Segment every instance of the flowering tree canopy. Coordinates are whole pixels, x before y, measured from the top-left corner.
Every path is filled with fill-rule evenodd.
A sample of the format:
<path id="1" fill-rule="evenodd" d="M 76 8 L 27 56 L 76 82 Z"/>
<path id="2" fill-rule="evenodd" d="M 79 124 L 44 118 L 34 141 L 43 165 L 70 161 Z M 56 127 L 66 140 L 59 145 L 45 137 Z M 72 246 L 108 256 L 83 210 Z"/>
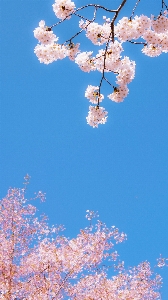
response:
<path id="1" fill-rule="evenodd" d="M 51 26 L 46 26 L 44 19 L 39 22 L 39 26 L 34 31 L 34 35 L 39 42 L 34 51 L 41 63 L 48 64 L 63 58 L 68 57 L 78 65 L 82 71 L 86 72 L 97 71 L 101 72 L 101 78 L 98 86 L 88 85 L 85 92 L 85 96 L 93 105 L 89 105 L 89 112 L 86 118 L 88 124 L 93 127 L 98 127 L 99 124 L 105 124 L 107 120 L 107 112 L 100 104 L 105 96 L 101 93 L 102 85 L 104 81 L 111 86 L 111 93 L 107 97 L 111 100 L 118 103 L 122 102 L 129 92 L 128 85 L 135 77 L 135 62 L 126 56 L 121 56 L 125 41 L 136 45 L 139 44 L 142 46 L 142 53 L 150 57 L 155 57 L 168 52 L 168 7 L 164 0 L 160 0 L 161 8 L 157 16 L 134 15 L 136 8 L 140 1 L 137 1 L 131 15 L 118 20 L 119 14 L 128 0 L 122 0 L 117 9 L 111 9 L 111 2 L 108 8 L 98 4 L 88 4 L 76 9 L 75 3 L 70 0 L 56 0 L 52 7 L 56 17 L 61 20 Z M 73 17 L 79 18 L 79 30 L 71 37 L 62 44 L 58 44 L 58 37 L 53 33 L 53 28 L 59 25 L 63 22 L 69 20 Z M 83 31 L 87 38 L 95 45 L 102 47 L 94 55 L 92 51 L 82 52 L 80 49 L 80 44 L 75 42 Z M 104 13 L 113 17 L 103 16 L 101 24 L 96 23 L 97 13 L 100 9 Z M 83 12 L 89 8 L 93 8 L 93 18 L 90 19 L 84 16 Z M 114 85 L 109 78 L 109 73 L 114 73 L 117 77 Z"/>
<path id="2" fill-rule="evenodd" d="M 86 217 L 89 222 L 88 227 L 80 231 L 76 238 L 70 239 L 61 234 L 64 226 L 49 227 L 44 215 L 40 220 L 35 216 L 36 212 L 36 207 L 29 203 L 25 196 L 25 189 L 18 189 L 14 188 L 8 190 L 7 196 L 0 201 L 0 300 L 39 300 L 70 299 L 87 300 L 94 299 L 115 300 L 119 299 L 140 300 L 148 300 L 161 299 L 159 291 L 161 284 L 161 276 L 152 272 L 149 262 L 145 261 L 136 266 L 126 270 L 124 267 L 124 262 L 118 261 L 118 254 L 114 247 L 115 244 L 123 242 L 126 238 L 125 234 L 120 232 L 115 226 L 109 228 L 99 220 L 93 222 L 93 217 L 97 219 L 98 215 L 92 211 L 87 211 Z M 166 260 L 161 257 L 158 261 L 158 266 L 162 267 L 166 264 Z M 113 276 L 108 277 L 108 269 L 114 267 L 115 272 Z M 39 198 L 44 199 L 44 196 L 40 191 L 35 198 Z"/>

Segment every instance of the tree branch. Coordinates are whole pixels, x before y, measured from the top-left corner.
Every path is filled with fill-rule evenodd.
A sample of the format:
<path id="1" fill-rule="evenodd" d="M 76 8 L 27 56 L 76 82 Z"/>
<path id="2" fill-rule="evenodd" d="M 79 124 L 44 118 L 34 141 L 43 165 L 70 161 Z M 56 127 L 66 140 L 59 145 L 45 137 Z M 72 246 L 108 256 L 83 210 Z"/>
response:
<path id="1" fill-rule="evenodd" d="M 105 72 L 105 68 L 106 56 L 109 43 L 112 38 L 112 42 L 114 43 L 114 23 L 116 19 L 117 18 L 120 11 L 124 6 L 127 0 L 123 0 L 119 7 L 118 8 L 115 12 L 115 14 L 111 22 L 111 32 L 109 36 L 108 41 L 106 44 L 104 59 L 104 63 L 102 75 L 99 86 L 99 93 L 98 102 L 98 106 L 99 108 L 99 104 L 100 92 L 103 80 L 105 78 L 104 74 Z"/>
<path id="2" fill-rule="evenodd" d="M 130 21 L 134 15 L 135 11 L 135 9 L 136 9 L 138 5 L 141 0 L 138 0 L 135 5 L 133 9 L 132 14 L 130 17 Z"/>

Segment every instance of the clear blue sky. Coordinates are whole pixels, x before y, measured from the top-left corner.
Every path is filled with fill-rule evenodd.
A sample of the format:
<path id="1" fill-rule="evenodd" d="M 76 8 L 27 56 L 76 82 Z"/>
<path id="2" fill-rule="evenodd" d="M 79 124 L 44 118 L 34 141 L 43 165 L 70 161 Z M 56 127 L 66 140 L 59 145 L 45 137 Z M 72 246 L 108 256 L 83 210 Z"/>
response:
<path id="1" fill-rule="evenodd" d="M 53 0 L 1 0 L 1 70 L 0 135 L 0 194 L 1 198 L 5 195 L 9 187 L 22 187 L 23 178 L 27 172 L 31 177 L 28 195 L 32 195 L 34 191 L 42 190 L 46 192 L 47 200 L 44 204 L 37 203 L 39 209 L 49 216 L 50 224 L 65 224 L 67 236 L 73 237 L 78 233 L 80 228 L 87 226 L 85 215 L 87 209 L 99 211 L 101 221 L 106 222 L 108 226 L 115 225 L 128 235 L 128 240 L 118 247 L 122 260 L 126 261 L 126 266 L 136 265 L 142 261 L 147 260 L 154 266 L 160 253 L 168 258 L 168 124 L 167 120 L 168 110 L 168 53 L 156 58 L 149 58 L 141 53 L 141 46 L 124 44 L 125 54 L 136 61 L 136 75 L 134 81 L 129 85 L 130 93 L 123 103 L 117 104 L 106 98 L 103 105 L 108 111 L 109 115 L 107 124 L 95 129 L 86 124 L 85 118 L 88 112 L 89 101 L 84 97 L 84 92 L 88 84 L 99 85 L 100 74 L 95 72 L 90 74 L 82 72 L 76 64 L 66 59 L 47 66 L 39 63 L 33 52 L 37 42 L 33 35 L 33 31 L 40 20 L 45 20 L 48 25 L 52 25 L 57 20 L 52 10 Z M 161 0 L 141 0 L 137 10 L 137 14 L 158 15 L 161 7 Z M 57 28 L 55 32 L 59 37 L 60 43 L 75 33 L 77 22 L 70 21 L 64 25 Z M 168 269 L 158 270 L 164 277 L 164 286 L 162 290 L 162 300 L 168 300 Z M 130 16 L 135 0 L 128 0 L 120 16 Z M 81 40 L 81 50 L 88 51 L 92 49 L 92 44 L 82 35 Z M 98 3 L 117 8 L 121 1 L 97 0 Z M 77 0 L 76 7 L 91 1 Z M 110 87 L 104 86 L 104 94 L 108 93 Z"/>

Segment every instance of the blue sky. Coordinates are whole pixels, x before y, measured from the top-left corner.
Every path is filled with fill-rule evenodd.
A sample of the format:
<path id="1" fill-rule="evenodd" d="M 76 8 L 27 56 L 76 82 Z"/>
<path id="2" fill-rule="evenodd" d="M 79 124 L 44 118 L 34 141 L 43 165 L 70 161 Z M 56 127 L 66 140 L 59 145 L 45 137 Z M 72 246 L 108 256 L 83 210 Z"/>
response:
<path id="1" fill-rule="evenodd" d="M 130 91 L 128 96 L 123 103 L 117 104 L 106 98 L 103 105 L 108 111 L 108 122 L 97 129 L 93 128 L 86 124 L 89 102 L 84 96 L 84 92 L 88 84 L 98 85 L 101 74 L 93 72 L 88 74 L 81 71 L 77 65 L 67 59 L 48 65 L 40 64 L 33 52 L 37 42 L 33 35 L 33 31 L 40 20 L 45 20 L 47 25 L 51 25 L 57 21 L 52 8 L 53 0 L 36 0 L 1 0 L 1 72 L 0 135 L 1 144 L 0 149 L 0 197 L 4 197 L 9 187 L 22 187 L 23 177 L 28 173 L 31 177 L 28 195 L 32 195 L 34 191 L 42 190 L 46 192 L 47 200 L 44 204 L 37 203 L 39 210 L 48 214 L 50 224 L 65 224 L 67 236 L 73 237 L 78 233 L 80 228 L 87 226 L 85 215 L 87 209 L 99 211 L 101 221 L 106 222 L 108 226 L 115 225 L 128 235 L 128 240 L 118 247 L 122 260 L 126 261 L 126 266 L 136 265 L 142 261 L 147 260 L 154 266 L 160 253 L 168 258 L 168 124 L 167 120 L 168 108 L 168 79 L 167 75 L 168 61 L 168 54 L 163 54 L 156 58 L 149 58 L 141 53 L 141 46 L 124 43 L 125 55 L 136 61 L 136 75 L 134 81 L 129 85 Z M 141 0 L 136 12 L 137 14 L 158 15 L 161 7 L 161 1 Z M 77 21 L 72 20 L 55 29 L 61 44 L 72 33 L 76 32 Z M 168 299 L 168 269 L 158 270 L 164 278 L 164 285 L 162 291 L 162 300 Z M 136 1 L 128 0 L 120 16 L 129 16 Z M 82 51 L 89 51 L 93 48 L 91 43 L 83 35 L 80 39 Z M 107 5 L 116 10 L 121 1 L 100 0 L 96 3 Z M 90 3 L 90 1 L 78 0 L 76 6 Z M 104 94 L 110 93 L 109 87 L 104 84 L 103 89 Z"/>

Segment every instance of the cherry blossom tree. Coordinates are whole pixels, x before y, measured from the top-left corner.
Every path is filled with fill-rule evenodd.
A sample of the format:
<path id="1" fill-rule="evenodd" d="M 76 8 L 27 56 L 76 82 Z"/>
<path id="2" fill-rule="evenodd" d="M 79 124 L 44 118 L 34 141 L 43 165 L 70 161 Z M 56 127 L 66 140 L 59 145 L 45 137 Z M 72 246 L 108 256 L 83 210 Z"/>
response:
<path id="1" fill-rule="evenodd" d="M 5 198 L 0 201 L 0 300 L 28 300 L 73 299 L 84 300 L 97 299 L 112 300 L 117 299 L 148 300 L 161 299 L 159 291 L 161 286 L 161 277 L 152 271 L 149 262 L 145 261 L 134 267 L 127 269 L 124 268 L 124 261 L 119 261 L 117 252 L 114 245 L 122 242 L 126 239 L 126 235 L 113 225 L 110 229 L 98 219 L 98 214 L 88 210 L 86 217 L 89 223 L 85 229 L 81 230 L 77 237 L 70 239 L 65 237 L 61 232 L 64 229 L 62 225 L 49 227 L 45 215 L 41 219 L 36 216 L 36 207 L 29 203 L 25 196 L 26 189 L 10 188 Z M 158 266 L 163 267 L 166 263 L 166 259 L 160 257 L 158 261 Z M 44 200 L 45 196 L 41 191 L 34 197 Z M 114 275 L 109 277 L 107 271 L 113 267 L 114 269 Z M 94 217 L 98 221 L 93 221 Z M 28 179 L 27 175 L 26 184 Z"/>
<path id="2" fill-rule="evenodd" d="M 103 101 L 104 96 L 101 92 L 104 81 L 111 86 L 111 94 L 107 95 L 109 99 L 117 103 L 123 102 L 124 98 L 128 95 L 129 91 L 128 84 L 135 78 L 135 62 L 126 56 L 120 56 L 124 49 L 124 43 L 127 42 L 137 45 L 141 45 L 142 49 L 142 53 L 150 57 L 155 57 L 168 52 L 168 7 L 164 0 L 160 0 L 160 10 L 157 16 L 134 15 L 137 6 L 142 0 L 138 0 L 132 10 L 131 15 L 118 20 L 119 14 L 128 0 L 122 0 L 117 9 L 111 9 L 111 1 L 109 1 L 109 8 L 98 4 L 89 4 L 76 8 L 75 3 L 70 0 L 56 0 L 52 7 L 56 17 L 61 20 L 51 26 L 46 26 L 44 19 L 39 22 L 39 26 L 34 31 L 34 35 L 38 40 L 38 44 L 35 48 L 34 52 L 39 59 L 40 63 L 49 64 L 60 59 L 67 57 L 78 65 L 83 72 L 99 71 L 101 74 L 99 85 L 95 86 L 89 84 L 85 92 L 85 96 L 93 105 L 89 105 L 89 112 L 86 118 L 88 124 L 93 127 L 98 127 L 99 124 L 105 124 L 107 120 L 107 112 L 99 103 Z M 53 29 L 65 21 L 73 18 L 80 18 L 79 25 L 79 30 L 71 37 L 62 44 L 58 44 L 58 37 L 54 34 Z M 103 47 L 93 54 L 95 48 L 86 52 L 80 51 L 80 44 L 75 42 L 83 32 L 88 39 L 95 45 Z M 109 17 L 103 16 L 102 20 L 102 24 L 96 23 L 97 11 L 101 11 Z M 93 9 L 93 19 L 87 18 L 84 13 L 89 9 Z M 116 74 L 116 80 L 114 85 L 109 78 L 110 73 Z"/>

